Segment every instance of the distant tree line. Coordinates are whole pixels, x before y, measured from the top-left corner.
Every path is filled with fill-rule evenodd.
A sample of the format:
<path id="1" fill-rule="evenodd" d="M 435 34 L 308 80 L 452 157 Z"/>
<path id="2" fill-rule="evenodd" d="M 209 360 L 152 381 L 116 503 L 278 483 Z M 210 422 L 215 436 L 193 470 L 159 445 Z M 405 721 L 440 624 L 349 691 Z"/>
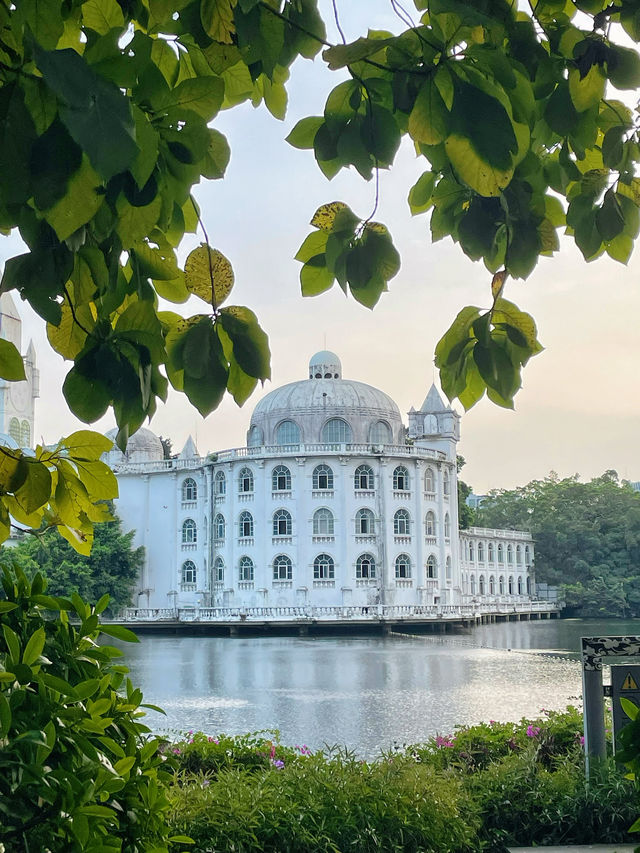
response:
<path id="1" fill-rule="evenodd" d="M 531 531 L 535 540 L 535 568 L 537 581 L 561 586 L 564 591 L 568 613 L 583 616 L 609 616 L 622 617 L 640 615 L 640 495 L 625 481 L 620 482 L 616 472 L 610 470 L 586 483 L 579 481 L 579 474 L 562 480 L 553 472 L 543 480 L 536 480 L 512 490 L 492 490 L 476 513 L 476 523 L 481 526 Z"/>
<path id="2" fill-rule="evenodd" d="M 3 548 L 3 561 L 17 562 L 27 575 L 33 577 L 38 570 L 46 577 L 48 595 L 68 597 L 75 591 L 85 600 L 94 603 L 106 593 L 110 596 L 109 610 L 113 612 L 131 603 L 131 593 L 140 573 L 144 560 L 144 547 L 133 548 L 134 531 L 123 533 L 120 519 L 114 514 L 114 521 L 96 524 L 94 541 L 90 556 L 85 556 L 78 553 L 60 536 L 55 528 L 38 534 L 30 534 L 13 548 Z"/>

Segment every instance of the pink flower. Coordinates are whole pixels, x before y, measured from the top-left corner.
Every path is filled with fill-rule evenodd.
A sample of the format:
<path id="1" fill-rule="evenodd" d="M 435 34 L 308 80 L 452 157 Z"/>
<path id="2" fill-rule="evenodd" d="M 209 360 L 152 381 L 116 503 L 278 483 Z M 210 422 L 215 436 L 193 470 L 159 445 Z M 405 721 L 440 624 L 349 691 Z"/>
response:
<path id="1" fill-rule="evenodd" d="M 535 726 L 530 724 L 528 725 L 526 733 L 529 738 L 535 738 L 539 736 L 541 730 L 540 727 Z"/>
<path id="2" fill-rule="evenodd" d="M 276 760 L 272 761 L 274 768 L 279 769 L 283 769 L 285 765 L 284 761 L 280 760 Z"/>
<path id="3" fill-rule="evenodd" d="M 435 739 L 436 746 L 439 748 L 451 748 L 455 746 L 454 741 L 447 736 L 443 737 L 438 735 Z"/>
<path id="4" fill-rule="evenodd" d="M 176 754 L 176 755 L 181 754 L 181 750 L 179 748 L 175 747 L 172 750 L 173 753 Z"/>

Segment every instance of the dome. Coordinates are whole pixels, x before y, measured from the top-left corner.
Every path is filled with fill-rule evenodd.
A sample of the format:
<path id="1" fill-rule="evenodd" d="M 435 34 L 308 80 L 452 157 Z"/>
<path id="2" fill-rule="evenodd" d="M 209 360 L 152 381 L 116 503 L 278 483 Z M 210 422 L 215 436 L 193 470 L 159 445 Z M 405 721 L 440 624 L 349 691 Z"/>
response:
<path id="1" fill-rule="evenodd" d="M 248 446 L 322 443 L 399 444 L 403 442 L 403 426 L 399 410 L 395 402 L 383 391 L 362 382 L 342 379 L 340 358 L 334 353 L 323 351 L 313 356 L 309 363 L 310 378 L 285 385 L 267 394 L 257 405 L 252 415 L 248 437 Z M 324 378 L 325 368 L 331 368 L 332 378 Z M 316 377 L 319 367 L 323 368 L 322 379 Z"/>
<path id="2" fill-rule="evenodd" d="M 111 465 L 126 462 L 149 462 L 164 460 L 164 450 L 161 440 L 152 431 L 146 428 L 141 428 L 129 438 L 127 445 L 126 452 L 122 453 L 115 444 L 115 439 L 119 430 L 115 428 L 105 433 L 106 437 L 111 439 L 114 443 L 113 449 L 106 454 L 106 461 Z"/>
<path id="3" fill-rule="evenodd" d="M 342 379 L 342 369 L 339 357 L 335 353 L 324 350 L 317 353 L 310 359 L 309 366 L 309 378 Z"/>

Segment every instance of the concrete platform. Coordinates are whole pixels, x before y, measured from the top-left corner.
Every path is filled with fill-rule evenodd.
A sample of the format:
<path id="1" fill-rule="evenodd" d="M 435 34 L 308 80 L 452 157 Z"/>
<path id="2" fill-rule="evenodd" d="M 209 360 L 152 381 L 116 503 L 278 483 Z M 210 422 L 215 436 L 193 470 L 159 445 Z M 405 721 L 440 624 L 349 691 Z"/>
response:
<path id="1" fill-rule="evenodd" d="M 586 853 L 590 850 L 590 853 L 633 853 L 637 846 L 633 844 L 594 844 L 592 845 L 547 846 L 529 847 L 516 847 L 508 848 L 511 853 L 539 853 L 539 851 L 546 851 L 546 853 Z"/>

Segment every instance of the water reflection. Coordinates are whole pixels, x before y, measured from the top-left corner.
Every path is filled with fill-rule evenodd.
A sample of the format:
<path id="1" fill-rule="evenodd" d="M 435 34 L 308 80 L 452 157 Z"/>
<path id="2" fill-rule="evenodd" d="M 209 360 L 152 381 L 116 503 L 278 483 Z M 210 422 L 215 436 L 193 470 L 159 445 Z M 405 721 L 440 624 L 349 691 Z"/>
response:
<path id="1" fill-rule="evenodd" d="M 150 714 L 150 724 L 158 730 L 240 733 L 255 730 L 279 728 L 284 743 L 319 746 L 341 744 L 370 756 L 397 743 L 418 742 L 435 733 L 449 733 L 457 723 L 514 719 L 537 714 L 541 708 L 562 709 L 579 695 L 581 688 L 580 666 L 576 659 L 580 635 L 640 633 L 640 621 L 616 622 L 565 620 L 556 622 L 505 623 L 445 637 L 383 638 L 271 638 L 143 637 L 139 646 L 126 646 L 126 657 L 134 680 L 144 688 L 145 700 L 164 707 L 168 717 Z"/>

